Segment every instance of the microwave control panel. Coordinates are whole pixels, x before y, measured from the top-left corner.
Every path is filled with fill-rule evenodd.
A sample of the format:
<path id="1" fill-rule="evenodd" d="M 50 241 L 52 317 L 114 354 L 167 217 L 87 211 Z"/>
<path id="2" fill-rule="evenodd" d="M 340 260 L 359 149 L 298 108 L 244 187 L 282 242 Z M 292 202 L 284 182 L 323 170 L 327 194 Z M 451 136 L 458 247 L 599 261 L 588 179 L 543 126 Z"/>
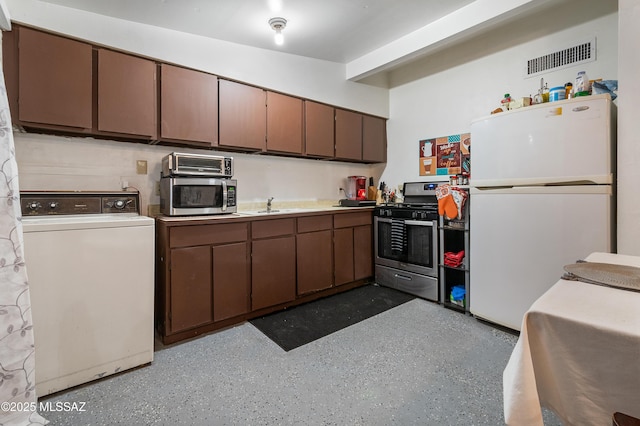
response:
<path id="1" fill-rule="evenodd" d="M 227 188 L 227 206 L 231 207 L 232 206 L 236 206 L 236 186 L 234 185 L 228 185 Z"/>

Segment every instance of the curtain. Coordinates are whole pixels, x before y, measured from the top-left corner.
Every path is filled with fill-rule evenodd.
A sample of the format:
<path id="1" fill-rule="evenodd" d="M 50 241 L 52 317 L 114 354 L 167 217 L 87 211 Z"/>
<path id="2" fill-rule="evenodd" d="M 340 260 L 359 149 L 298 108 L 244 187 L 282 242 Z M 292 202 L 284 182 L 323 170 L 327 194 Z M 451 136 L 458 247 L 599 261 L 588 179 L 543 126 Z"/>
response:
<path id="1" fill-rule="evenodd" d="M 23 240 L 17 166 L 15 154 L 11 120 L 3 71 L 0 67 L 0 425 L 28 425 L 49 423 L 37 413 L 37 399 L 35 389 L 35 351 L 28 280 L 25 262 L 23 256 Z"/>

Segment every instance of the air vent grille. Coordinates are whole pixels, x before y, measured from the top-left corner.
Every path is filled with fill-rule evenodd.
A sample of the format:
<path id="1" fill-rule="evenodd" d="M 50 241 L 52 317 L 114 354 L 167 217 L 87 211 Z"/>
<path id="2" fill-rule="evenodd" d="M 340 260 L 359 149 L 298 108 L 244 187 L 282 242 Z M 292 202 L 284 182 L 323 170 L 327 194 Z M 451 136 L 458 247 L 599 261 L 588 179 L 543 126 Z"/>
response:
<path id="1" fill-rule="evenodd" d="M 526 67 L 526 77 L 532 77 L 547 71 L 556 70 L 583 63 L 595 61 L 595 37 L 593 39 L 583 42 L 568 48 L 527 60 Z"/>

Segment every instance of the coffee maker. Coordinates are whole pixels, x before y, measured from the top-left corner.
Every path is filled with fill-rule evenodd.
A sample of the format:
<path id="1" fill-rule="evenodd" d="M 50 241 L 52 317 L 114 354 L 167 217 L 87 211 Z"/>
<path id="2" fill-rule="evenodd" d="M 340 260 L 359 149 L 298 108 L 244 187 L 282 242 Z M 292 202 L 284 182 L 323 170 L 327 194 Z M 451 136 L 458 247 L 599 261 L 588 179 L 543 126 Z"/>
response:
<path id="1" fill-rule="evenodd" d="M 347 199 L 352 200 L 367 200 L 367 188 L 366 184 L 367 178 L 363 176 L 349 176 L 347 179 L 347 187 L 346 191 Z"/>
<path id="2" fill-rule="evenodd" d="M 345 190 L 346 199 L 339 200 L 339 205 L 343 207 L 356 207 L 375 206 L 376 200 L 367 200 L 367 178 L 363 176 L 348 176 L 347 179 Z"/>

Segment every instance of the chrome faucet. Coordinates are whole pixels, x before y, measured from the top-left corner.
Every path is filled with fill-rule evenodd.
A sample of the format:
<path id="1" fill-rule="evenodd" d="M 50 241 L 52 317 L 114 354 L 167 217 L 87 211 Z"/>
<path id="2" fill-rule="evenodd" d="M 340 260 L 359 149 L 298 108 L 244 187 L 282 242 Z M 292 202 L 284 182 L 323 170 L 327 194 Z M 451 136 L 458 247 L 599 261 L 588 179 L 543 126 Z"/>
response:
<path id="1" fill-rule="evenodd" d="M 268 197 L 266 209 L 267 213 L 270 213 L 272 208 L 272 206 L 271 204 L 274 197 L 270 197 L 269 199 Z"/>

